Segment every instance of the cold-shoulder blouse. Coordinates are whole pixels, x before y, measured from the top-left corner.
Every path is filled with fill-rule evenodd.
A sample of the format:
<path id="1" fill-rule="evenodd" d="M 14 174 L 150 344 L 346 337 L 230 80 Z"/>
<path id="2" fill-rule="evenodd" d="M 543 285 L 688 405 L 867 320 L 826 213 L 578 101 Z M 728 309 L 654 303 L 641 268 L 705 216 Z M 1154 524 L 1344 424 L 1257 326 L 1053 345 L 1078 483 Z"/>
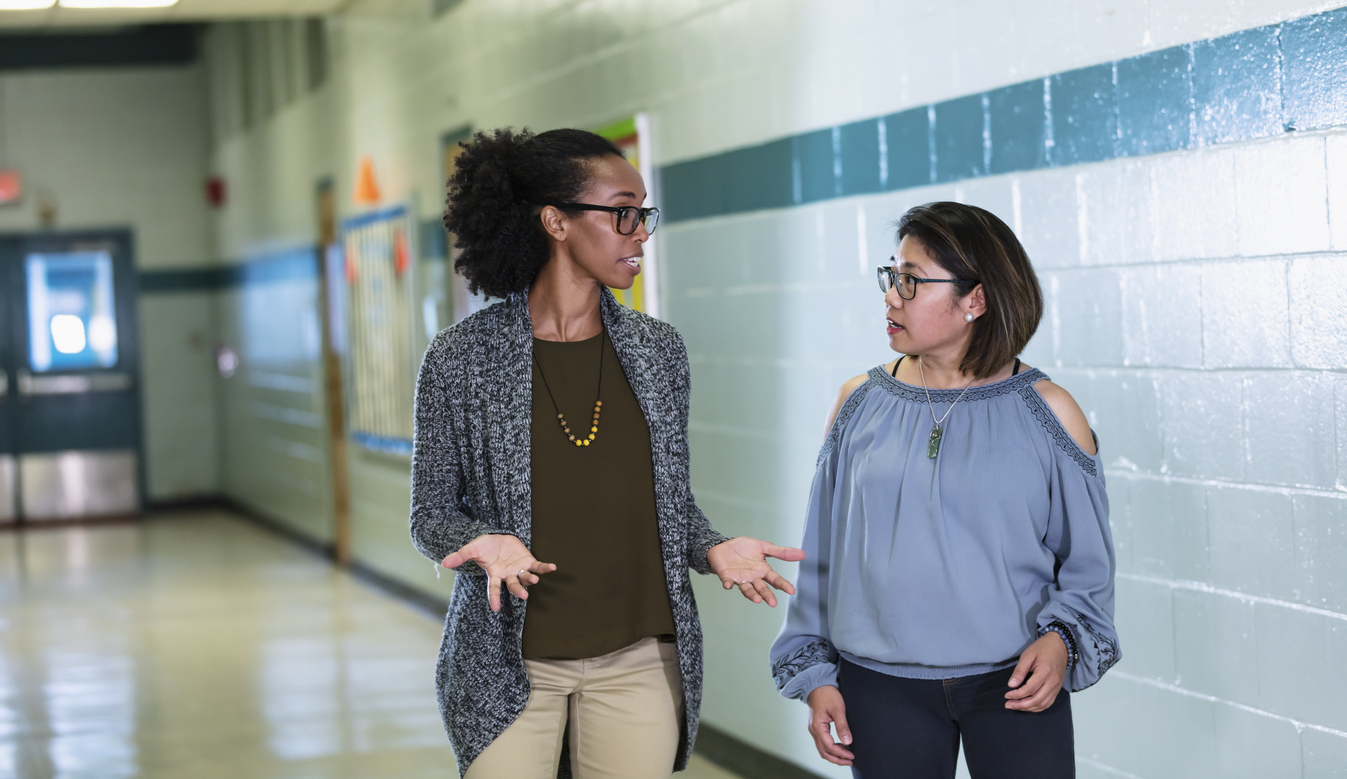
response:
<path id="1" fill-rule="evenodd" d="M 819 685 L 835 684 L 839 657 L 891 676 L 928 679 L 952 678 L 1012 667 L 1026 647 L 1049 629 L 1063 633 L 1072 655 L 1065 687 L 1075 692 L 1096 682 L 1121 656 L 1113 620 L 1115 562 L 1101 457 L 1081 450 L 1034 386 L 1048 377 L 1036 368 L 967 392 L 945 420 L 937 458 L 927 456 L 932 420 L 924 388 L 898 381 L 876 366 L 842 406 L 821 450 L 808 504 L 803 544 L 806 554 L 782 630 L 770 651 L 775 684 L 785 697 L 804 698 Z M 930 390 L 935 417 L 943 416 L 960 390 Z"/>

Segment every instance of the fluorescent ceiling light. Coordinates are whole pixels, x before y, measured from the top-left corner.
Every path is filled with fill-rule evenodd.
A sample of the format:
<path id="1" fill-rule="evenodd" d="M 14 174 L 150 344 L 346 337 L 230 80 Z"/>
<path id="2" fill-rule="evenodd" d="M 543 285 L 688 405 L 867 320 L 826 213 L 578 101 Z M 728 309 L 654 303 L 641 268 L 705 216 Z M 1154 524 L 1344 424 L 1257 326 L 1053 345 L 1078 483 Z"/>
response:
<path id="1" fill-rule="evenodd" d="M 166 7 L 175 5 L 179 0 L 60 0 L 60 6 L 64 8 L 93 9 L 123 9 L 156 8 Z"/>
<path id="2" fill-rule="evenodd" d="M 39 10 L 49 8 L 54 5 L 56 0 L 0 0 L 0 11 L 33 10 Z"/>

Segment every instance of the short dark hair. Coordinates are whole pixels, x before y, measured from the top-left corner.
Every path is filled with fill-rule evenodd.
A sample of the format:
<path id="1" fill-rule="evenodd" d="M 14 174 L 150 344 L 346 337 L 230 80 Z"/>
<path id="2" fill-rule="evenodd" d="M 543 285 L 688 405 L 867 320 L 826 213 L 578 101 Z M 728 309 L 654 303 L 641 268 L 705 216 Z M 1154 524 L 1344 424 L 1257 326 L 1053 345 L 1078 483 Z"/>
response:
<path id="1" fill-rule="evenodd" d="M 576 201 L 592 177 L 587 162 L 609 155 L 624 156 L 612 142 L 596 134 L 579 129 L 559 129 L 535 134 L 526 129 L 516 132 L 508 127 L 478 134 L 463 143 L 448 187 L 447 208 L 442 222 L 462 252 L 453 267 L 467 279 L 469 290 L 500 298 L 527 288 L 550 257 L 549 243 L 537 214 L 541 207 Z"/>
<path id="2" fill-rule="evenodd" d="M 981 208 L 954 202 L 935 202 L 912 208 L 902 216 L 897 225 L 898 240 L 910 237 L 920 242 L 932 258 L 955 278 L 973 280 L 953 285 L 956 297 L 967 296 L 979 283 L 983 286 L 987 312 L 976 320 L 971 345 L 960 366 L 961 371 L 982 379 L 993 375 L 1021 352 L 1037 329 L 1043 314 L 1043 296 L 1038 280 L 1027 254 L 1012 230 L 995 215 Z"/>

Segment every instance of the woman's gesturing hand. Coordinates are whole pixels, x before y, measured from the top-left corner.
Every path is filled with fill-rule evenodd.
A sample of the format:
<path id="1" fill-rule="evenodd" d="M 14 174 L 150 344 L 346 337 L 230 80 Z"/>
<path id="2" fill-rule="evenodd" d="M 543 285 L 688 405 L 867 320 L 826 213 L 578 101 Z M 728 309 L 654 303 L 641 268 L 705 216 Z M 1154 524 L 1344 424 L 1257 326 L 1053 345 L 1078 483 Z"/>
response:
<path id="1" fill-rule="evenodd" d="M 772 608 L 777 604 L 771 586 L 792 595 L 796 592 L 791 583 L 773 570 L 765 558 L 772 557 L 787 561 L 800 561 L 806 557 L 802 549 L 777 546 L 762 540 L 740 536 L 709 548 L 707 555 L 708 562 L 726 589 L 737 586 L 744 596 L 755 603 L 767 602 Z"/>
<path id="2" fill-rule="evenodd" d="M 826 685 L 815 688 L 808 696 L 807 702 L 811 713 L 808 730 L 815 743 L 818 752 L 825 760 L 843 766 L 851 766 L 855 755 L 846 747 L 853 743 L 846 717 L 844 700 L 838 688 L 832 685 Z M 835 725 L 839 741 L 835 741 L 830 726 Z"/>
<path id="3" fill-rule="evenodd" d="M 483 535 L 446 557 L 441 564 L 445 568 L 456 568 L 470 561 L 478 564 L 488 575 L 488 594 L 491 610 L 499 612 L 501 605 L 501 586 L 502 580 L 510 592 L 520 599 L 526 600 L 528 596 L 527 586 L 539 582 L 539 575 L 556 571 L 557 565 L 537 561 L 521 541 L 513 535 Z"/>
<path id="4" fill-rule="evenodd" d="M 1064 682 L 1068 659 L 1068 650 L 1060 635 L 1049 631 L 1028 647 L 1021 656 L 1008 683 L 1012 690 L 1005 695 L 1007 702 L 1005 708 L 1031 712 L 1041 712 L 1052 705 Z"/>

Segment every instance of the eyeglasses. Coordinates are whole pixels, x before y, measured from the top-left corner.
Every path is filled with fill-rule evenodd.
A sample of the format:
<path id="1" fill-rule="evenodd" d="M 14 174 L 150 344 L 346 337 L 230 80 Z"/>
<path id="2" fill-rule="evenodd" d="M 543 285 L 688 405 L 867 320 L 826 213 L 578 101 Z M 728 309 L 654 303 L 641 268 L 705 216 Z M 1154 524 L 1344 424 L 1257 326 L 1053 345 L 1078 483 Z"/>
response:
<path id="1" fill-rule="evenodd" d="M 896 287 L 901 298 L 905 300 L 910 300 L 914 298 L 917 284 L 924 283 L 975 283 L 975 280 L 965 279 L 940 279 L 920 278 L 908 273 L 898 272 L 893 266 L 878 266 L 877 271 L 878 284 L 882 292 L 887 293 L 891 288 Z"/>
<path id="2" fill-rule="evenodd" d="M 616 231 L 622 235 L 632 235 L 636 230 L 638 224 L 643 224 L 650 235 L 654 232 L 659 220 L 660 210 L 654 207 L 648 208 L 642 208 L 629 206 L 615 207 L 576 203 L 563 203 L 558 206 L 563 209 L 601 211 L 610 212 L 617 215 Z"/>

